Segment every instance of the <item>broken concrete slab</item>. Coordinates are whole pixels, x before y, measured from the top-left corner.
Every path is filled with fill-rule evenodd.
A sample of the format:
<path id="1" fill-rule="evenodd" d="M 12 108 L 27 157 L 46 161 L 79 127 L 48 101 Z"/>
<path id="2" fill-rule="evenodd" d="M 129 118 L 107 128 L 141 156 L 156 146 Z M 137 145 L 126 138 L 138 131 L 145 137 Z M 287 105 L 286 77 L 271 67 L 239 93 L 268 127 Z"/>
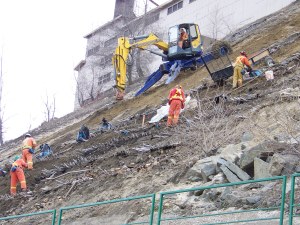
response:
<path id="1" fill-rule="evenodd" d="M 222 148 L 219 148 L 217 154 L 218 152 L 218 155 L 227 160 L 232 161 L 230 162 L 235 162 L 240 159 L 240 158 L 242 154 L 242 143 L 238 143 L 240 144 L 230 144 Z"/>
<path id="2" fill-rule="evenodd" d="M 251 141 L 247 141 L 245 142 L 241 142 L 237 144 L 230 144 L 222 148 L 219 148 L 217 153 L 219 154 L 217 155 L 225 159 L 234 163 L 235 163 L 240 160 L 240 159 L 242 156 L 244 151 L 250 150 L 253 146 L 257 145 L 255 142 Z"/>
<path id="3" fill-rule="evenodd" d="M 281 175 L 281 173 L 284 167 L 285 163 L 285 161 L 282 157 L 282 156 L 278 154 L 274 154 L 274 155 L 271 160 L 269 165 L 268 172 L 273 176 L 277 176 Z"/>
<path id="4" fill-rule="evenodd" d="M 269 163 L 266 162 L 258 158 L 255 158 L 254 161 L 254 179 L 257 179 L 270 177 L 272 176 L 269 172 Z"/>
<path id="5" fill-rule="evenodd" d="M 241 181 L 237 176 L 228 169 L 225 165 L 221 165 L 220 169 L 222 170 L 227 179 L 230 183 L 239 182 Z"/>
<path id="6" fill-rule="evenodd" d="M 229 161 L 223 159 L 219 159 L 217 163 L 225 166 L 234 174 L 241 180 L 244 181 L 249 180 L 251 178 L 246 172 L 242 170 L 236 165 Z"/>
<path id="7" fill-rule="evenodd" d="M 210 164 L 204 164 L 202 168 L 201 169 L 201 175 L 204 182 L 207 182 L 211 179 L 207 178 L 211 175 L 215 175 L 216 173 L 216 166 L 212 163 L 208 163 Z"/>
<path id="8" fill-rule="evenodd" d="M 244 181 L 249 180 L 251 177 L 245 172 L 236 165 L 230 162 L 231 161 L 226 161 L 225 166 L 229 169 L 235 174 L 240 178 L 238 179 L 240 179 Z"/>
<path id="9" fill-rule="evenodd" d="M 274 154 L 274 150 L 268 146 L 268 141 L 265 141 L 249 149 L 244 151 L 239 161 L 238 165 L 239 165 L 241 169 L 245 169 L 251 165 L 253 166 L 254 158 L 260 158 L 263 156 L 269 155 L 273 155 Z"/>
<path id="10" fill-rule="evenodd" d="M 190 168 L 187 174 L 187 177 L 200 177 L 205 176 L 207 177 L 211 175 L 216 174 L 216 170 L 217 160 L 218 159 L 220 158 L 216 156 L 211 156 L 197 161 L 192 168 Z"/>
<path id="11" fill-rule="evenodd" d="M 272 158 L 271 159 L 270 164 L 268 170 L 270 174 L 274 176 L 291 174 L 297 171 L 296 170 L 296 169 L 299 164 L 299 160 L 300 158 L 298 155 L 292 154 L 284 154 L 286 155 L 278 154 L 274 154 Z"/>

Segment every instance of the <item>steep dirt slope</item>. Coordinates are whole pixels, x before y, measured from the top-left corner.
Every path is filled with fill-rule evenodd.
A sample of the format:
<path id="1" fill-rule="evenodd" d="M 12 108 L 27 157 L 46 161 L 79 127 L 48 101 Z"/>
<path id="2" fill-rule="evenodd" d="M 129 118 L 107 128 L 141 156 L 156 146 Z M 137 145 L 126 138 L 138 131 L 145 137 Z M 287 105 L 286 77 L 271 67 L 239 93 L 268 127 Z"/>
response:
<path id="1" fill-rule="evenodd" d="M 88 109 L 83 109 L 58 120 L 49 126 L 45 124 L 33 132 L 39 143 L 50 143 L 56 154 L 43 161 L 35 160 L 34 170 L 26 172 L 28 185 L 33 192 L 31 197 L 18 196 L 14 198 L 9 198 L 9 177 L 1 179 L 0 186 L 1 202 L 0 215 L 18 214 L 61 207 L 75 204 L 79 204 L 158 192 L 166 190 L 188 187 L 192 185 L 187 179 L 186 174 L 188 170 L 197 160 L 215 153 L 216 149 L 230 144 L 239 142 L 242 133 L 247 130 L 252 130 L 257 141 L 266 139 L 256 125 L 267 123 L 263 118 L 263 110 L 275 108 L 283 110 L 293 106 L 297 107 L 296 99 L 279 100 L 276 94 L 288 87 L 294 88 L 300 85 L 299 63 L 300 35 L 300 2 L 298 1 L 281 11 L 243 28 L 227 38 L 233 45 L 233 53 L 230 57 L 233 61 L 241 49 L 251 53 L 270 46 L 277 64 L 273 69 L 275 73 L 275 81 L 267 82 L 264 77 L 257 78 L 244 87 L 232 92 L 230 81 L 222 87 L 215 87 L 204 68 L 199 68 L 196 72 L 188 71 L 184 72 L 176 79 L 176 83 L 180 83 L 198 102 L 203 107 L 187 110 L 181 118 L 181 124 L 176 128 L 167 129 L 163 120 L 159 127 L 148 125 L 142 126 L 142 114 L 146 114 L 148 121 L 159 106 L 166 103 L 166 98 L 170 89 L 175 83 L 168 85 L 158 85 L 139 97 L 113 103 L 105 102 L 106 106 L 100 106 L 103 102 Z M 121 205 L 108 206 L 95 210 L 87 209 L 69 212 L 63 218 L 67 224 L 98 224 L 94 218 L 101 215 L 101 219 L 115 218 L 115 222 L 131 221 L 140 216 L 147 215 L 148 211 L 147 205 L 148 201 L 142 201 Z M 114 130 L 106 133 L 95 133 L 95 137 L 84 143 L 78 144 L 74 141 L 76 134 L 82 123 L 88 125 L 92 130 L 96 130 L 103 116 L 114 123 Z M 4 146 L 4 163 L 9 161 L 9 157 L 17 153 L 17 146 L 22 142 L 20 137 Z M 24 219 L 17 224 L 45 224 L 45 217 L 34 220 Z M 228 101 L 217 106 L 213 98 L 222 94 L 228 95 Z M 299 146 L 277 145 L 277 149 L 292 152 Z M 214 122 L 218 122 L 218 132 L 210 133 L 204 127 L 216 126 Z M 142 152 L 138 151 L 141 147 L 151 147 L 150 151 Z M 236 99 L 242 99 L 245 103 L 240 105 Z M 294 115 L 299 116 L 296 111 Z M 251 100 L 246 101 L 246 97 Z"/>

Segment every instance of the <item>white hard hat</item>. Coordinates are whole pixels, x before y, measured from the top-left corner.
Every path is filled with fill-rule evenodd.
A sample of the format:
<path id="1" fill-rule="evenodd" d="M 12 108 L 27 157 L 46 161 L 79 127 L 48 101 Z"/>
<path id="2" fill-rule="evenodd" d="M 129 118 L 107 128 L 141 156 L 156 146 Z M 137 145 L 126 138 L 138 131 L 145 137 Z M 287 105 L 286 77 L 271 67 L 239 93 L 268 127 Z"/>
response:
<path id="1" fill-rule="evenodd" d="M 31 136 L 28 132 L 25 136 L 25 139 L 27 137 L 31 137 Z"/>

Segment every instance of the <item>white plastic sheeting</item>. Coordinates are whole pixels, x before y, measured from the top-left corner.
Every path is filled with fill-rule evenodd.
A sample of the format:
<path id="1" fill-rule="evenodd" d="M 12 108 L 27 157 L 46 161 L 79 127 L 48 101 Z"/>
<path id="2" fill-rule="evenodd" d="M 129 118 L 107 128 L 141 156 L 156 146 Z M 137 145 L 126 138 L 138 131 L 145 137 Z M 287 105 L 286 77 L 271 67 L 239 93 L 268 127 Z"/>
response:
<path id="1" fill-rule="evenodd" d="M 152 119 L 148 122 L 150 123 L 154 123 L 158 122 L 163 118 L 168 115 L 169 109 L 170 106 L 167 104 L 163 106 L 157 110 L 157 114 L 151 118 Z M 185 107 L 186 108 L 180 110 L 182 111 L 180 112 L 184 111 L 184 109 L 187 108 L 188 105 L 190 100 L 191 100 L 191 98 L 189 95 L 186 99 L 185 103 Z"/>

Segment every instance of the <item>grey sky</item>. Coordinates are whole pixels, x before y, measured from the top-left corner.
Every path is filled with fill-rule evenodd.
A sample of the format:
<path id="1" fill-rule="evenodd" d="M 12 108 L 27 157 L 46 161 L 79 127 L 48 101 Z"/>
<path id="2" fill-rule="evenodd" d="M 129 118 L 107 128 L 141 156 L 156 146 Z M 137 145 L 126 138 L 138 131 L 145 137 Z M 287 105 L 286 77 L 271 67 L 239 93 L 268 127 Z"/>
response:
<path id="1" fill-rule="evenodd" d="M 86 40 L 82 37 L 99 26 L 113 19 L 115 1 L 83 0 L 0 0 L 0 46 L 3 50 L 3 56 L 4 88 L 3 97 L 5 128 L 4 140 L 8 140 L 16 137 L 27 131 L 30 125 L 33 128 L 41 124 L 45 119 L 43 112 L 45 110 L 44 103 L 47 94 L 51 100 L 55 95 L 56 101 L 56 116 L 60 117 L 72 111 L 73 110 L 75 89 L 74 73 L 73 69 L 77 63 L 85 57 Z M 142 5 L 146 0 L 139 0 L 139 4 L 137 10 L 142 11 L 141 3 Z M 157 0 L 156 2 L 160 4 L 167 0 Z"/>

